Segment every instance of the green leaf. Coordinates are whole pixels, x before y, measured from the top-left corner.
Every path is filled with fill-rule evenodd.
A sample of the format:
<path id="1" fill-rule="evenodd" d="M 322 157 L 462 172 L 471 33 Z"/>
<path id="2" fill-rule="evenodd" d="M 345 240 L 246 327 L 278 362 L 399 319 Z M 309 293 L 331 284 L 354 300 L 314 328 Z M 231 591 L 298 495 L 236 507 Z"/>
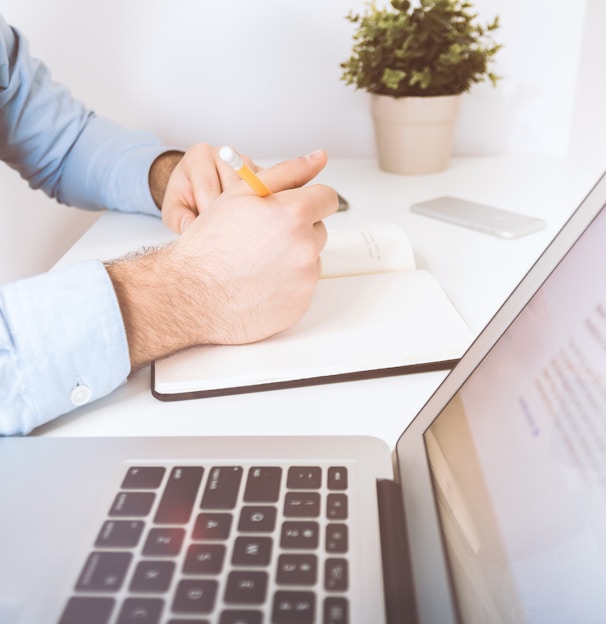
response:
<path id="1" fill-rule="evenodd" d="M 344 82 L 372 92 L 399 96 L 412 95 L 440 95 L 458 93 L 469 90 L 473 84 L 486 80 L 494 85 L 501 78 L 489 70 L 488 66 L 502 45 L 492 40 L 492 33 L 501 26 L 498 16 L 486 25 L 480 24 L 470 0 L 420 0 L 414 8 L 409 0 L 391 0 L 386 8 L 378 8 L 376 2 L 371 1 L 363 14 L 348 13 L 347 19 L 357 27 L 353 35 L 354 42 L 350 58 L 340 65 Z"/>
<path id="2" fill-rule="evenodd" d="M 406 78 L 406 72 L 399 70 L 394 70 L 387 68 L 385 68 L 381 77 L 381 81 L 389 90 L 393 91 L 397 91 L 401 82 Z"/>

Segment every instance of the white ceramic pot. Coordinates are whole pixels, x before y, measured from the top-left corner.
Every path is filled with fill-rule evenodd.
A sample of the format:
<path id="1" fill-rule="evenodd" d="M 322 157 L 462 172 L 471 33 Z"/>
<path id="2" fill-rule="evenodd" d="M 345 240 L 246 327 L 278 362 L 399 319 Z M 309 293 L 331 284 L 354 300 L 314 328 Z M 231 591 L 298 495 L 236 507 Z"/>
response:
<path id="1" fill-rule="evenodd" d="M 404 174 L 423 174 L 434 173 L 445 170 L 448 166 L 452 150 L 455 126 L 459 115 L 461 95 L 398 98 L 372 94 L 371 99 L 371 112 L 374 124 L 378 154 L 379 166 L 385 171 Z"/>

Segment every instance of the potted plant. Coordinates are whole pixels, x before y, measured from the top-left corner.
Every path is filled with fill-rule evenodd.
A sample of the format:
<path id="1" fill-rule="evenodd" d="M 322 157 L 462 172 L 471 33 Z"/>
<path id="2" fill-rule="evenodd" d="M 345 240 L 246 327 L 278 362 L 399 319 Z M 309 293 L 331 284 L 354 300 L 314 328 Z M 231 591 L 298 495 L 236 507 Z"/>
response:
<path id="1" fill-rule="evenodd" d="M 397 173 L 429 173 L 444 170 L 448 165 L 462 93 L 469 91 L 474 84 L 488 80 L 495 85 L 499 77 L 488 69 L 501 45 L 493 41 L 492 34 L 499 26 L 499 16 L 485 26 L 478 23 L 470 2 L 463 0 L 421 0 L 416 7 L 408 0 L 390 0 L 390 7 L 378 8 L 375 1 L 370 2 L 364 14 L 349 13 L 347 19 L 357 26 L 351 57 L 341 64 L 342 81 L 371 93 L 371 109 L 375 130 L 380 168 Z"/>

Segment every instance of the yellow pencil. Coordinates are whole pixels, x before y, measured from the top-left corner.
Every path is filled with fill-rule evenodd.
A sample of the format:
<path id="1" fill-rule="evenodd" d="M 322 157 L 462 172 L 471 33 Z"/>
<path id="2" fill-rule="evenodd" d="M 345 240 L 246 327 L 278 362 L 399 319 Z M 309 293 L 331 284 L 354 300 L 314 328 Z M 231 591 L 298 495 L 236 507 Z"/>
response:
<path id="1" fill-rule="evenodd" d="M 219 152 L 219 157 L 235 171 L 241 179 L 248 183 L 258 196 L 263 197 L 270 195 L 271 192 L 258 176 L 248 167 L 238 153 L 229 146 L 223 146 Z"/>

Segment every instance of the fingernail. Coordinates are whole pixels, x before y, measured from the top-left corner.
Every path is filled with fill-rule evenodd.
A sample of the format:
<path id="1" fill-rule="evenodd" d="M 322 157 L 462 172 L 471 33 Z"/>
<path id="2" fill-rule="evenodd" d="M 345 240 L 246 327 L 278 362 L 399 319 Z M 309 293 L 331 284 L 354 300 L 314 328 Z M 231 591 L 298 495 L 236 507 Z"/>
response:
<path id="1" fill-rule="evenodd" d="M 313 151 L 305 156 L 304 158 L 308 159 L 309 160 L 315 160 L 319 159 L 323 157 L 324 152 L 321 148 L 317 150 Z"/>

